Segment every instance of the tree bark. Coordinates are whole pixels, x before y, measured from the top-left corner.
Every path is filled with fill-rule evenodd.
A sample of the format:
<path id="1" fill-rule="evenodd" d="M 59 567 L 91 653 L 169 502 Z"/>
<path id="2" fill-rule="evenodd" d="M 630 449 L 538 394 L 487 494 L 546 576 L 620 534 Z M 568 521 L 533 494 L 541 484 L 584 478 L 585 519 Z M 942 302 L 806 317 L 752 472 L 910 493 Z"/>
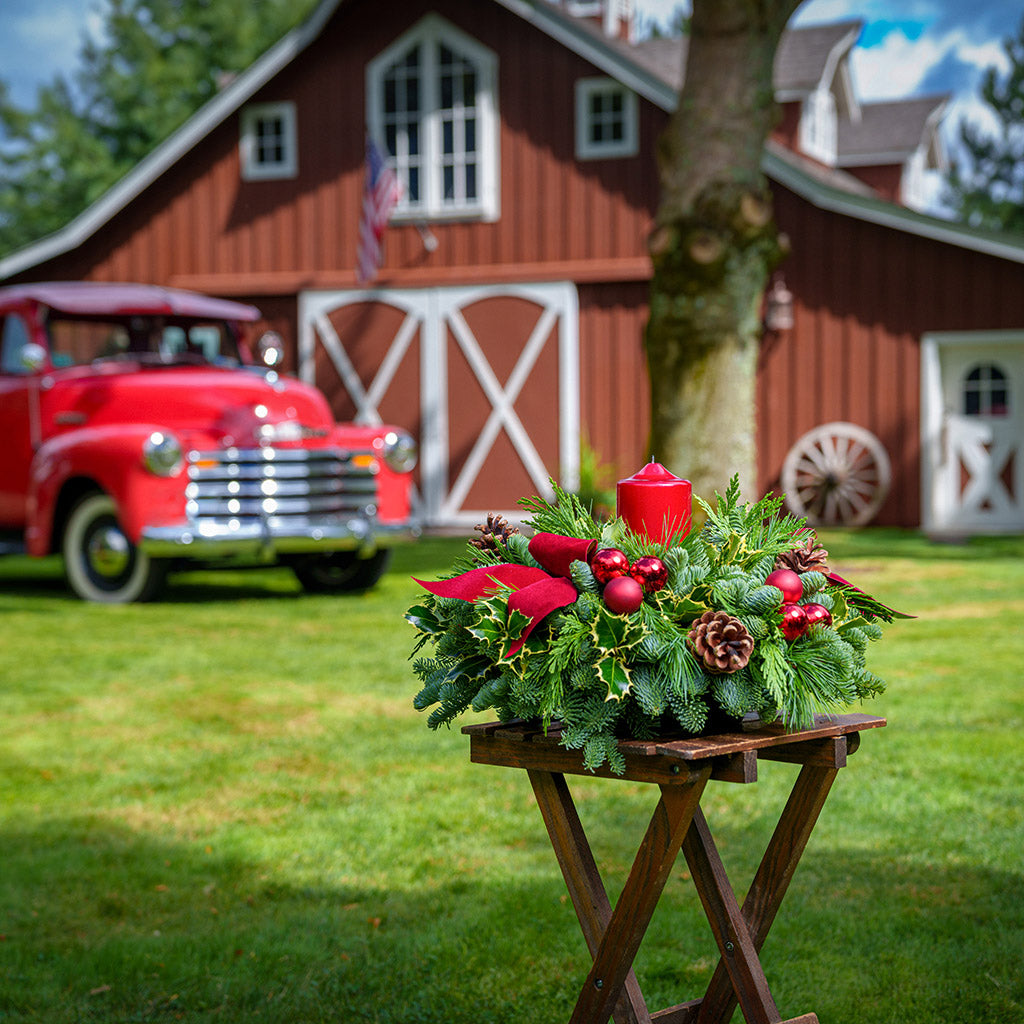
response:
<path id="1" fill-rule="evenodd" d="M 660 205 L 648 246 L 653 262 L 650 313 L 645 342 L 651 387 L 651 418 L 650 455 L 693 483 L 694 493 L 710 499 L 716 490 L 723 494 L 732 475 L 738 474 L 742 489 L 751 496 L 756 485 L 756 377 L 761 301 L 770 274 L 785 250 L 773 218 L 771 193 L 760 169 L 763 147 L 776 117 L 772 80 L 773 64 L 781 33 L 800 0 L 694 0 L 685 81 L 678 104 L 659 143 Z"/>

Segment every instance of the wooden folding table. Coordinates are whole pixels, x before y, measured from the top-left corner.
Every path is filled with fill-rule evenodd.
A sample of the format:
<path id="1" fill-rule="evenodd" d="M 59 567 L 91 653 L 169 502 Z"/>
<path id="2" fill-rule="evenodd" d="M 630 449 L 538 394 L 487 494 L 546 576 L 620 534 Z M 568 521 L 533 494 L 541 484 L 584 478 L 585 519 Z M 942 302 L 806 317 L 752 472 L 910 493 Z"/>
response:
<path id="1" fill-rule="evenodd" d="M 463 728 L 470 737 L 472 762 L 526 769 L 593 961 L 569 1024 L 650 1024 L 727 1024 L 738 1003 L 748 1024 L 819 1024 L 815 1012 L 783 1020 L 772 997 L 758 956 L 837 773 L 856 748 L 862 731 L 885 726 L 885 719 L 860 713 L 817 718 L 813 727 L 789 733 L 778 723 L 743 731 L 679 739 L 621 741 L 619 747 L 626 761 L 625 774 L 615 776 L 605 767 L 594 775 L 658 784 L 661 795 L 616 907 L 612 908 L 565 779 L 565 774 L 590 774 L 583 766 L 581 752 L 560 746 L 557 726 L 545 730 L 525 722 L 474 724 Z M 648 1011 L 632 965 L 680 848 L 686 860 L 721 956 L 704 997 L 655 1012 Z M 802 766 L 741 909 L 699 804 L 708 780 L 755 783 L 759 760 L 797 763 Z"/>

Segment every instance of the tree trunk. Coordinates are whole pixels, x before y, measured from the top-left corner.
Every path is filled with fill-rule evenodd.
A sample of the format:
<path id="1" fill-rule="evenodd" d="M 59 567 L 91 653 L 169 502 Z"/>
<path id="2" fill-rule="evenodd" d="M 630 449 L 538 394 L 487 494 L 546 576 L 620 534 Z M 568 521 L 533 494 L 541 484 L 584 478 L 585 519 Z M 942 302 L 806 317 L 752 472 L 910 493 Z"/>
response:
<path id="1" fill-rule="evenodd" d="M 693 483 L 694 493 L 710 499 L 716 490 L 723 494 L 732 475 L 739 474 L 742 489 L 751 496 L 756 485 L 755 418 L 757 356 L 760 339 L 760 307 L 768 277 L 784 251 L 772 214 L 771 194 L 760 169 L 762 151 L 776 115 L 771 76 L 774 58 L 783 29 L 800 0 L 694 0 L 685 81 L 678 105 L 658 145 L 661 199 L 649 246 L 653 264 L 650 315 L 645 340 L 651 387 L 652 421 L 650 455 Z"/>

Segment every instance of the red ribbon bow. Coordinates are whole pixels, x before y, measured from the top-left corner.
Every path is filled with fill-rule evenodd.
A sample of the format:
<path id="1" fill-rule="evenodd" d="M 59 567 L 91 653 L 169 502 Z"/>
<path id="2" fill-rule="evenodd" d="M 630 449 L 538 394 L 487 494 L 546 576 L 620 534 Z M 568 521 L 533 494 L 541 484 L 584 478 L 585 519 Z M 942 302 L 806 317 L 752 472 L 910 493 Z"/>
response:
<path id="1" fill-rule="evenodd" d="M 530 619 L 519 637 L 504 655 L 510 657 L 519 651 L 536 626 L 551 612 L 574 603 L 579 595 L 569 578 L 571 562 L 578 560 L 589 563 L 596 541 L 538 532 L 529 542 L 529 552 L 545 569 L 511 563 L 476 568 L 451 579 L 433 582 L 414 580 L 434 595 L 470 601 L 503 588 L 512 589 L 508 602 L 509 612 L 518 611 Z"/>

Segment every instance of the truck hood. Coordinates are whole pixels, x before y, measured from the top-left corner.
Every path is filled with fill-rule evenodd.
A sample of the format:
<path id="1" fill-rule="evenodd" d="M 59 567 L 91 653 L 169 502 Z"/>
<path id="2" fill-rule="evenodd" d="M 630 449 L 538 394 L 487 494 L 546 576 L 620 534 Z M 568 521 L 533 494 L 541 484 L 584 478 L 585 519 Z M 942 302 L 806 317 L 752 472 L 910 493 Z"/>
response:
<path id="1" fill-rule="evenodd" d="M 123 366 L 115 369 L 102 365 L 92 368 L 80 367 L 52 374 L 53 386 L 47 390 L 46 404 L 56 433 L 65 427 L 97 427 L 120 423 L 146 423 L 175 432 L 186 445 L 209 444 L 245 446 L 262 442 L 279 443 L 328 436 L 334 428 L 334 419 L 322 393 L 296 380 L 255 369 L 196 367 L 170 367 L 123 372 Z"/>

